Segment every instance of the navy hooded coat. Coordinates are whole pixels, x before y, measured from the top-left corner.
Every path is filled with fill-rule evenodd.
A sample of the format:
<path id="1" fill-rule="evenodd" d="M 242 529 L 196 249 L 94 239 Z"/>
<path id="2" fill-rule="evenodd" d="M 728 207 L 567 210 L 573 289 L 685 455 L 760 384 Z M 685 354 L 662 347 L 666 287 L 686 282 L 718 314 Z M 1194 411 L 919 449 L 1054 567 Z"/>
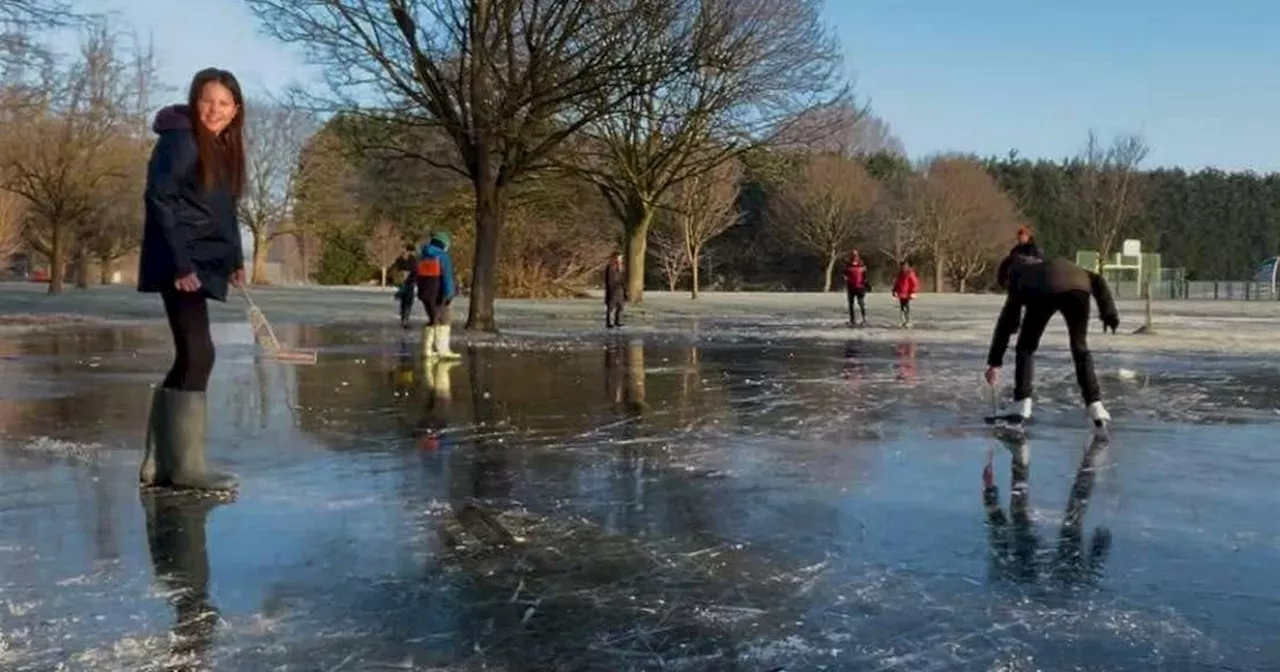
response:
<path id="1" fill-rule="evenodd" d="M 149 161 L 144 199 L 145 205 L 145 223 L 141 248 L 138 289 L 142 292 L 159 292 L 172 289 L 177 278 L 195 272 L 202 285 L 202 293 L 209 298 L 226 301 L 231 275 L 243 266 L 244 260 L 238 222 L 236 197 L 229 184 L 218 185 L 209 191 L 201 187 L 197 171 L 198 151 L 188 106 L 174 105 L 160 109 L 151 127 L 159 137 Z"/>

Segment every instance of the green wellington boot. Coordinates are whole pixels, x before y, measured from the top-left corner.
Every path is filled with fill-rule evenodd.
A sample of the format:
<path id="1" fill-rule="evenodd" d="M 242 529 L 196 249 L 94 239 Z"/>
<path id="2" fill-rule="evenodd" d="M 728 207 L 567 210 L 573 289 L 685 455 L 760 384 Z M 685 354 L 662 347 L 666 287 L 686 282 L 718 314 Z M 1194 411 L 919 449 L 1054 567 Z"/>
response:
<path id="1" fill-rule="evenodd" d="M 437 344 L 437 328 L 432 325 L 426 325 L 422 327 L 421 338 L 421 347 L 420 356 L 424 359 L 430 359 L 437 356 L 436 350 Z"/>
<path id="2" fill-rule="evenodd" d="M 153 392 L 150 409 L 148 417 L 144 447 L 144 455 L 140 465 L 139 474 L 139 481 L 142 486 L 150 486 L 155 484 L 155 446 L 158 430 L 158 422 L 164 412 L 163 405 L 165 397 L 162 393 L 162 388 L 157 387 Z"/>
<path id="3" fill-rule="evenodd" d="M 205 444 L 207 420 L 206 393 L 165 389 L 163 393 L 162 413 L 158 414 L 155 448 L 155 485 L 175 488 L 220 491 L 234 491 L 237 487 L 237 479 L 232 475 L 208 468 L 205 462 Z"/>

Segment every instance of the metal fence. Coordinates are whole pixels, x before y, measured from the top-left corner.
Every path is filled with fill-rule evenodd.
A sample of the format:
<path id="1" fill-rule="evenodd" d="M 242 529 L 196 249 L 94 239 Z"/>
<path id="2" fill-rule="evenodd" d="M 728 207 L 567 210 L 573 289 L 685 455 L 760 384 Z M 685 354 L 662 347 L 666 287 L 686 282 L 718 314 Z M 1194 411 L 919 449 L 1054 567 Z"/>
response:
<path id="1" fill-rule="evenodd" d="M 1150 296 L 1155 300 L 1243 300 L 1247 301 L 1280 300 L 1280 293 L 1275 292 L 1269 283 L 1245 281 L 1189 281 L 1164 280 L 1151 282 L 1149 286 Z M 1130 281 L 1110 282 L 1113 293 L 1117 299 L 1143 299 L 1141 283 Z"/>

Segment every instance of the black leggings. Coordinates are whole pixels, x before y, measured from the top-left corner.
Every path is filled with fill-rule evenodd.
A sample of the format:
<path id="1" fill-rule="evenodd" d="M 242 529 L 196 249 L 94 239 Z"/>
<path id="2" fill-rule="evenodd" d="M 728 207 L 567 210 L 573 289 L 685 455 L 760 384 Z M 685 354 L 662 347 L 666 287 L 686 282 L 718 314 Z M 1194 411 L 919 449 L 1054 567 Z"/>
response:
<path id="1" fill-rule="evenodd" d="M 162 292 L 162 297 L 175 348 L 175 360 L 163 383 L 163 388 L 187 391 L 205 391 L 215 359 L 215 351 L 211 336 L 206 296 L 201 292 L 182 292 L 175 289 Z"/>
<path id="2" fill-rule="evenodd" d="M 1015 399 L 1030 398 L 1033 390 L 1034 355 L 1050 318 L 1057 312 L 1061 312 L 1068 328 L 1070 349 L 1075 368 L 1077 382 L 1085 405 L 1101 400 L 1100 388 L 1087 342 L 1088 321 L 1090 316 L 1090 292 L 1077 290 L 1043 297 L 1026 307 L 1015 349 Z"/>
<path id="3" fill-rule="evenodd" d="M 910 303 L 911 299 L 903 298 L 899 298 L 900 310 L 900 314 L 903 319 L 908 320 L 910 319 Z"/>
<path id="4" fill-rule="evenodd" d="M 866 316 L 865 299 L 866 290 L 862 289 L 847 288 L 848 305 L 850 318 L 851 323 L 856 321 L 855 310 L 855 303 L 860 310 L 862 318 L 865 320 Z"/>

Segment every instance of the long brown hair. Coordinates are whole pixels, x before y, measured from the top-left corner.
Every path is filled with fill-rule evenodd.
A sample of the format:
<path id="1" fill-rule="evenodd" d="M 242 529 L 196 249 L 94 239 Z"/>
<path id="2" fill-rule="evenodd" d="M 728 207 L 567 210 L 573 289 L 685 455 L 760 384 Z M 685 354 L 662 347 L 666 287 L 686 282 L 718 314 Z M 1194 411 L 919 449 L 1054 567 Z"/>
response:
<path id="1" fill-rule="evenodd" d="M 198 148 L 198 174 L 205 191 L 210 190 L 220 183 L 230 187 L 235 197 L 239 198 L 245 187 L 246 159 L 243 135 L 245 109 L 243 96 L 238 81 L 231 72 L 216 68 L 207 68 L 196 73 L 189 88 L 188 99 L 188 108 Z M 199 120 L 198 103 L 205 86 L 215 82 L 224 86 L 230 91 L 237 108 L 236 114 L 226 128 L 217 136 L 209 132 Z"/>

